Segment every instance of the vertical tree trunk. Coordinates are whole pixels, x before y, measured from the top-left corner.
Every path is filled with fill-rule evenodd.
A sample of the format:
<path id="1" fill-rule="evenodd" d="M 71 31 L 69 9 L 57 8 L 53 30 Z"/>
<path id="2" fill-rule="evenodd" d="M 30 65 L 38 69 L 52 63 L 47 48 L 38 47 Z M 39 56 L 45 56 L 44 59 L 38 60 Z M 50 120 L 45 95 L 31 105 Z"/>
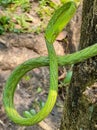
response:
<path id="1" fill-rule="evenodd" d="M 73 71 L 73 75 L 71 83 L 68 89 L 67 95 L 64 107 L 64 115 L 62 119 L 60 130 L 97 130 L 97 103 L 95 102 L 93 102 L 86 97 L 85 96 L 83 93 L 86 89 L 87 85 L 89 86 L 94 83 L 97 79 L 97 56 L 75 65 L 74 66 Z M 80 50 L 95 43 L 97 43 L 97 0 L 84 0 L 83 3 L 82 21 L 81 34 L 79 49 Z"/>

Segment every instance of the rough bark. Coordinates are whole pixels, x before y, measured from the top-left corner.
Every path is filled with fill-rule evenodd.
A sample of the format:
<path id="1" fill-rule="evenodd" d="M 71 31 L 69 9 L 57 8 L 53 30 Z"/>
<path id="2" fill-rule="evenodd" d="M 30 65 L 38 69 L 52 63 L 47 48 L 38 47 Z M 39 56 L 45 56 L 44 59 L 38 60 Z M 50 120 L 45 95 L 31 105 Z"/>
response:
<path id="1" fill-rule="evenodd" d="M 74 65 L 73 72 L 74 72 L 73 75 L 70 86 L 69 86 L 65 103 L 64 108 L 64 114 L 61 125 L 60 130 L 97 130 L 97 104 L 96 102 L 92 102 L 86 97 L 85 97 L 83 93 L 86 89 L 87 85 L 89 86 L 94 83 L 97 79 L 97 56 L 92 58 L 91 58 L 81 63 Z M 84 0 L 83 3 L 82 21 L 81 34 L 79 49 L 80 50 L 86 47 L 94 44 L 97 43 L 97 0 Z"/>

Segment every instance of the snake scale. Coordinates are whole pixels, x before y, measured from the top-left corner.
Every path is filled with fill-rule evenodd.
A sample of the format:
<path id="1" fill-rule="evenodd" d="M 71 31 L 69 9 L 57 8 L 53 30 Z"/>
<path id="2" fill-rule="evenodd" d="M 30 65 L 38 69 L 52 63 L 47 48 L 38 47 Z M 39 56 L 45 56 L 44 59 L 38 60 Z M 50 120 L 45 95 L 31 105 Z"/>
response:
<path id="1" fill-rule="evenodd" d="M 39 122 L 49 115 L 48 114 L 52 111 L 52 110 L 55 104 L 57 98 L 58 90 L 58 66 L 61 66 L 74 64 L 85 60 L 96 55 L 97 55 L 97 48 L 96 50 L 97 44 L 92 45 L 94 46 L 87 47 L 87 48 L 77 52 L 63 56 L 57 56 L 53 46 L 53 44 L 55 40 L 58 35 L 62 30 L 68 23 L 74 15 L 77 9 L 78 3 L 79 5 L 79 0 L 64 0 L 63 5 L 58 8 L 55 12 L 47 26 L 45 33 L 45 38 L 46 44 L 48 51 L 48 57 L 44 56 L 45 57 L 40 57 L 32 59 L 29 60 L 16 67 L 14 71 L 12 72 L 7 81 L 3 91 L 3 104 L 6 112 L 9 118 L 14 122 L 20 125 L 23 125 L 28 126 L 33 125 Z M 49 66 L 50 68 L 50 87 L 48 97 L 46 102 L 44 106 L 37 114 L 28 116 L 29 117 L 24 117 L 19 114 L 15 108 L 14 103 L 14 94 L 18 83 L 25 74 L 29 71 L 33 69 L 38 67 L 42 67 L 43 66 Z"/>

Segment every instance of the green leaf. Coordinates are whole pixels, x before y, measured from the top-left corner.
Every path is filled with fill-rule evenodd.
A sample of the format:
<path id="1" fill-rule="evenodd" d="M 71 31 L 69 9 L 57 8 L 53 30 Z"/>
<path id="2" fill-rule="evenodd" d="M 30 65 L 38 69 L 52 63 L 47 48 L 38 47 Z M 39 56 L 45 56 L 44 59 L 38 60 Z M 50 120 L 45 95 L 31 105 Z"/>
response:
<path id="1" fill-rule="evenodd" d="M 37 88 L 37 93 L 38 93 L 42 92 L 42 88 L 40 87 Z"/>
<path id="2" fill-rule="evenodd" d="M 23 114 L 23 116 L 28 118 L 32 117 L 32 114 L 28 111 L 24 111 Z"/>
<path id="3" fill-rule="evenodd" d="M 24 78 L 27 82 L 28 81 L 31 79 L 29 75 L 25 75 Z"/>
<path id="4" fill-rule="evenodd" d="M 30 111 L 31 115 L 35 115 L 36 113 L 35 109 L 31 109 Z"/>
<path id="5" fill-rule="evenodd" d="M 0 28 L 0 35 L 4 33 L 4 29 L 1 25 Z"/>
<path id="6" fill-rule="evenodd" d="M 11 3 L 12 3 L 13 0 L 0 0 L 0 4 L 4 6 L 6 6 Z"/>
<path id="7" fill-rule="evenodd" d="M 40 109 L 44 107 L 45 103 L 46 102 L 41 101 L 39 102 L 40 106 Z"/>
<path id="8" fill-rule="evenodd" d="M 66 76 L 63 82 L 63 83 L 68 84 L 70 83 L 72 75 L 73 72 L 71 71 L 69 71 Z"/>
<path id="9" fill-rule="evenodd" d="M 10 20 L 10 17 L 6 16 L 1 16 L 0 19 L 0 23 L 3 25 L 8 24 Z"/>

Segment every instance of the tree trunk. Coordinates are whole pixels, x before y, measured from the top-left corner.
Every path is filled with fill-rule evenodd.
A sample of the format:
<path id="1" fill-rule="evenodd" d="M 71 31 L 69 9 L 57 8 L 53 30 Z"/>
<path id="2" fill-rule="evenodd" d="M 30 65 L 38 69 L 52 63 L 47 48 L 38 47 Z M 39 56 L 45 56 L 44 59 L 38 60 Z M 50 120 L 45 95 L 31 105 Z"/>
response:
<path id="1" fill-rule="evenodd" d="M 64 115 L 62 119 L 60 130 L 97 130 L 97 97 L 94 102 L 94 100 L 88 100 L 92 97 L 91 96 L 89 93 L 90 98 L 84 95 L 83 91 L 89 91 L 85 89 L 88 85 L 92 91 L 91 85 L 95 82 L 97 81 L 97 56 L 96 56 L 85 61 L 74 65 L 73 71 L 73 75 L 70 86 L 69 86 L 65 102 L 64 109 Z M 82 21 L 81 34 L 79 49 L 80 50 L 86 47 L 94 44 L 97 43 L 97 0 L 84 0 L 83 3 Z M 97 89 L 96 91 L 96 98 L 97 96 Z"/>

